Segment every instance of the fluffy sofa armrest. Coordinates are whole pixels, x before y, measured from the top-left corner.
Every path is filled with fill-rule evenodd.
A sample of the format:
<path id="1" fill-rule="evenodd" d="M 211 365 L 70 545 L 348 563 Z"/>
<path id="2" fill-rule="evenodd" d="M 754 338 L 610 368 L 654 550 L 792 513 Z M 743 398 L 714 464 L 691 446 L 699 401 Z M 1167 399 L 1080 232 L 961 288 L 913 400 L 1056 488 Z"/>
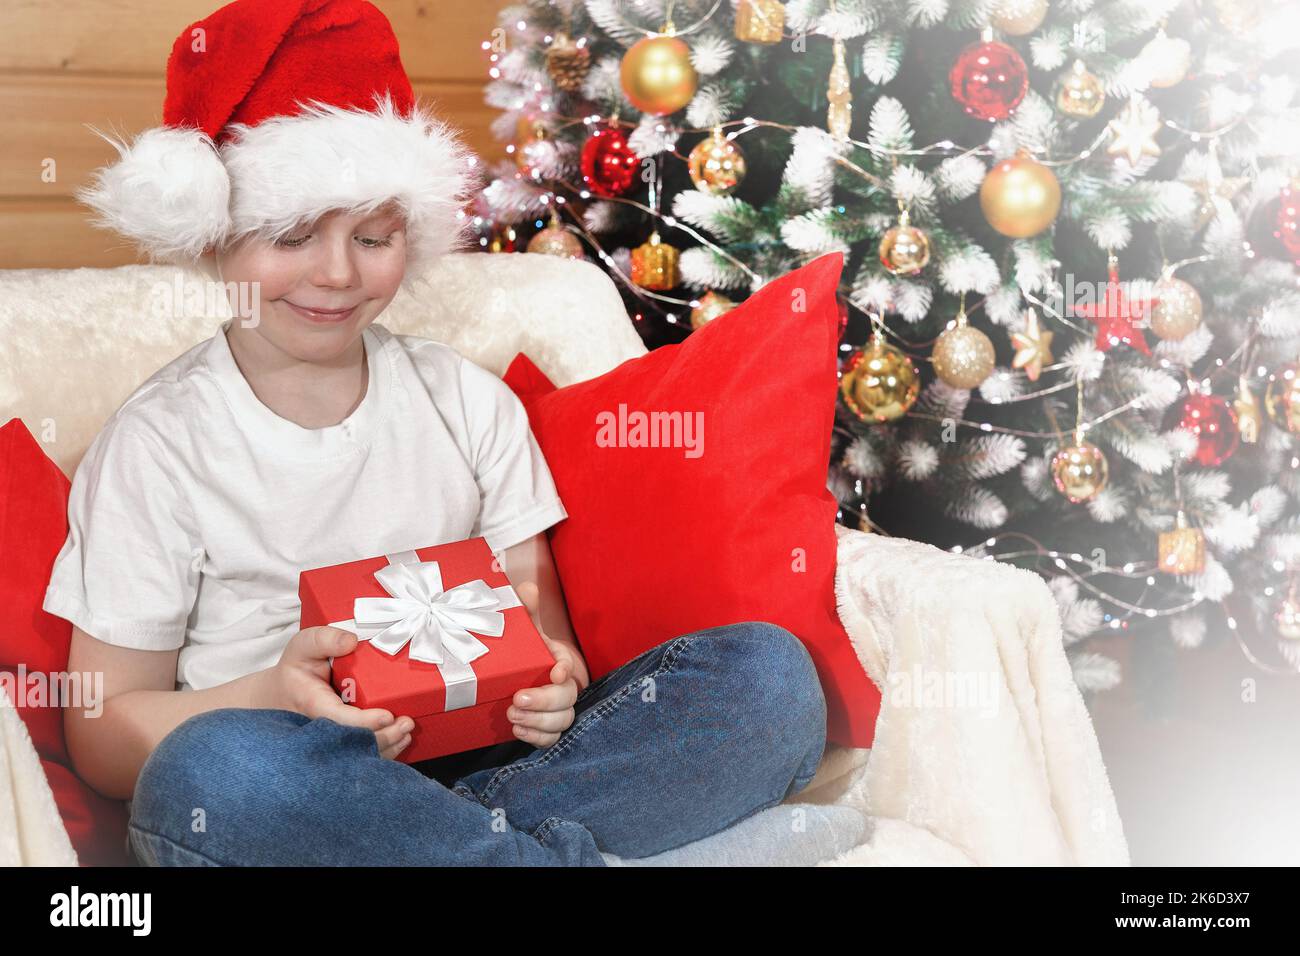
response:
<path id="1" fill-rule="evenodd" d="M 862 799 L 869 816 L 904 821 L 929 831 L 982 864 L 1128 865 L 1128 849 L 1091 721 L 1065 655 L 1057 606 L 1045 582 L 1033 572 L 945 551 L 922 543 L 860 532 L 839 525 L 836 588 L 839 614 L 865 669 L 883 692 L 874 745 L 862 779 Z"/>
<path id="2" fill-rule="evenodd" d="M 0 686 L 0 866 L 78 866 L 78 860 L 61 818 L 40 761 L 27 730 L 6 690 Z"/>

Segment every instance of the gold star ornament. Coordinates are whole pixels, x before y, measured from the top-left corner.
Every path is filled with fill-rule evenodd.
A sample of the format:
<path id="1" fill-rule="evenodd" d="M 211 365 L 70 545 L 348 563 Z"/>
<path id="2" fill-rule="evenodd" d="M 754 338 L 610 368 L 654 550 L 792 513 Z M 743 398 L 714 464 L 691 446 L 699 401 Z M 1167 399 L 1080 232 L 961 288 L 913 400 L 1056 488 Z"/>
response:
<path id="1" fill-rule="evenodd" d="M 1025 325 L 1023 330 L 1012 333 L 1011 342 L 1016 351 L 1012 363 L 1013 368 L 1023 369 L 1030 381 L 1037 381 L 1041 374 L 1044 365 L 1050 365 L 1053 360 L 1050 348 L 1054 333 L 1042 328 L 1037 313 L 1031 308 L 1024 313 Z"/>
<path id="2" fill-rule="evenodd" d="M 1155 106 L 1140 95 L 1134 94 L 1121 111 L 1108 125 L 1112 140 L 1107 147 L 1108 155 L 1124 157 L 1131 166 L 1136 166 L 1144 156 L 1159 156 L 1161 151 L 1154 137 L 1163 124 Z"/>
<path id="3" fill-rule="evenodd" d="M 1211 139 L 1203 179 L 1188 181 L 1188 185 L 1195 191 L 1198 197 L 1197 217 L 1195 231 L 1199 232 L 1225 208 L 1231 208 L 1233 199 L 1250 181 L 1248 177 L 1225 177 L 1217 157 L 1216 141 Z"/>

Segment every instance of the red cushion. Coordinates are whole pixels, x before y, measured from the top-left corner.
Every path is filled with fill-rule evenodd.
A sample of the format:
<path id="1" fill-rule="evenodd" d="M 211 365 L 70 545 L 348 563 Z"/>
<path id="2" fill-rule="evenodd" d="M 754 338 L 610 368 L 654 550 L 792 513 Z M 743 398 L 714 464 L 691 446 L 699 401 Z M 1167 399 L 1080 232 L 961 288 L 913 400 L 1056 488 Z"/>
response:
<path id="1" fill-rule="evenodd" d="M 657 349 L 590 380 L 557 390 L 524 354 L 517 355 L 504 377 L 524 404 L 569 516 L 547 532 L 576 634 L 594 680 L 661 642 L 703 628 L 759 619 L 783 626 L 803 641 L 816 665 L 828 703 L 828 739 L 854 747 L 871 747 L 881 696 L 861 665 L 837 616 L 834 589 L 836 504 L 826 485 L 837 388 L 838 285 L 844 256 L 835 252 L 768 284 L 736 309 L 695 331 L 684 342 Z M 634 447 L 635 412 L 680 412 L 683 422 L 702 412 L 703 444 L 692 450 L 688 431 L 679 430 L 676 447 Z M 612 432 L 623 406 L 627 431 Z M 627 439 L 613 448 L 601 442 L 620 433 Z"/>
<path id="2" fill-rule="evenodd" d="M 125 801 L 105 797 L 87 786 L 70 767 L 58 761 L 43 759 L 42 764 L 66 830 L 82 866 L 130 866 L 136 864 L 126 846 L 128 817 Z"/>
<path id="3" fill-rule="evenodd" d="M 74 848 L 84 865 L 129 864 L 125 843 L 127 817 L 124 802 L 103 797 L 80 780 L 72 770 L 63 733 L 62 710 L 23 694 L 21 686 L 35 687 L 31 677 L 48 687 L 51 682 L 41 675 L 62 673 L 67 669 L 72 624 L 45 612 L 41 607 L 55 558 L 66 539 L 69 480 L 41 449 L 20 419 L 15 418 L 0 428 L 0 553 L 5 557 L 0 569 L 0 669 L 15 676 L 5 682 L 15 687 L 19 699 L 14 702 L 32 738 Z"/>
<path id="4" fill-rule="evenodd" d="M 20 418 L 12 419 L 0 429 L 0 552 L 5 558 L 0 580 L 0 666 L 24 663 L 30 670 L 60 670 L 67 664 L 71 631 L 70 622 L 45 613 L 41 608 L 54 560 L 67 536 L 67 501 L 71 482 L 37 444 Z"/>

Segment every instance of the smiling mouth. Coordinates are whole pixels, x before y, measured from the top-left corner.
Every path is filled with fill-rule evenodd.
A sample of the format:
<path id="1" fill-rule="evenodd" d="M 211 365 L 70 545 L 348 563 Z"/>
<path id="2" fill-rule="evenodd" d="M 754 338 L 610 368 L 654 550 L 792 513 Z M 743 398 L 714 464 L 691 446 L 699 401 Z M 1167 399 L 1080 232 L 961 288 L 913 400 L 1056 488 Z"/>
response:
<path id="1" fill-rule="evenodd" d="M 284 298 L 282 301 L 296 312 L 311 321 L 320 322 L 336 322 L 341 321 L 351 316 L 358 306 L 336 309 L 311 308 L 298 305 Z"/>

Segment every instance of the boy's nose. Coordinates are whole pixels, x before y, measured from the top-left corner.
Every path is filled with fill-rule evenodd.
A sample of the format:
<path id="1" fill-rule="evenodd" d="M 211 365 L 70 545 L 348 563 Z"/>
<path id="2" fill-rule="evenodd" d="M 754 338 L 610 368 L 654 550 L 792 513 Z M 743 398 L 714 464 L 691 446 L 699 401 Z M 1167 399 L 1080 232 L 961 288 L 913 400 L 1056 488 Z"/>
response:
<path id="1" fill-rule="evenodd" d="M 317 286 L 332 288 L 350 288 L 356 284 L 358 273 L 347 241 L 325 241 L 318 244 L 317 248 L 318 254 L 313 264 L 312 282 Z"/>

